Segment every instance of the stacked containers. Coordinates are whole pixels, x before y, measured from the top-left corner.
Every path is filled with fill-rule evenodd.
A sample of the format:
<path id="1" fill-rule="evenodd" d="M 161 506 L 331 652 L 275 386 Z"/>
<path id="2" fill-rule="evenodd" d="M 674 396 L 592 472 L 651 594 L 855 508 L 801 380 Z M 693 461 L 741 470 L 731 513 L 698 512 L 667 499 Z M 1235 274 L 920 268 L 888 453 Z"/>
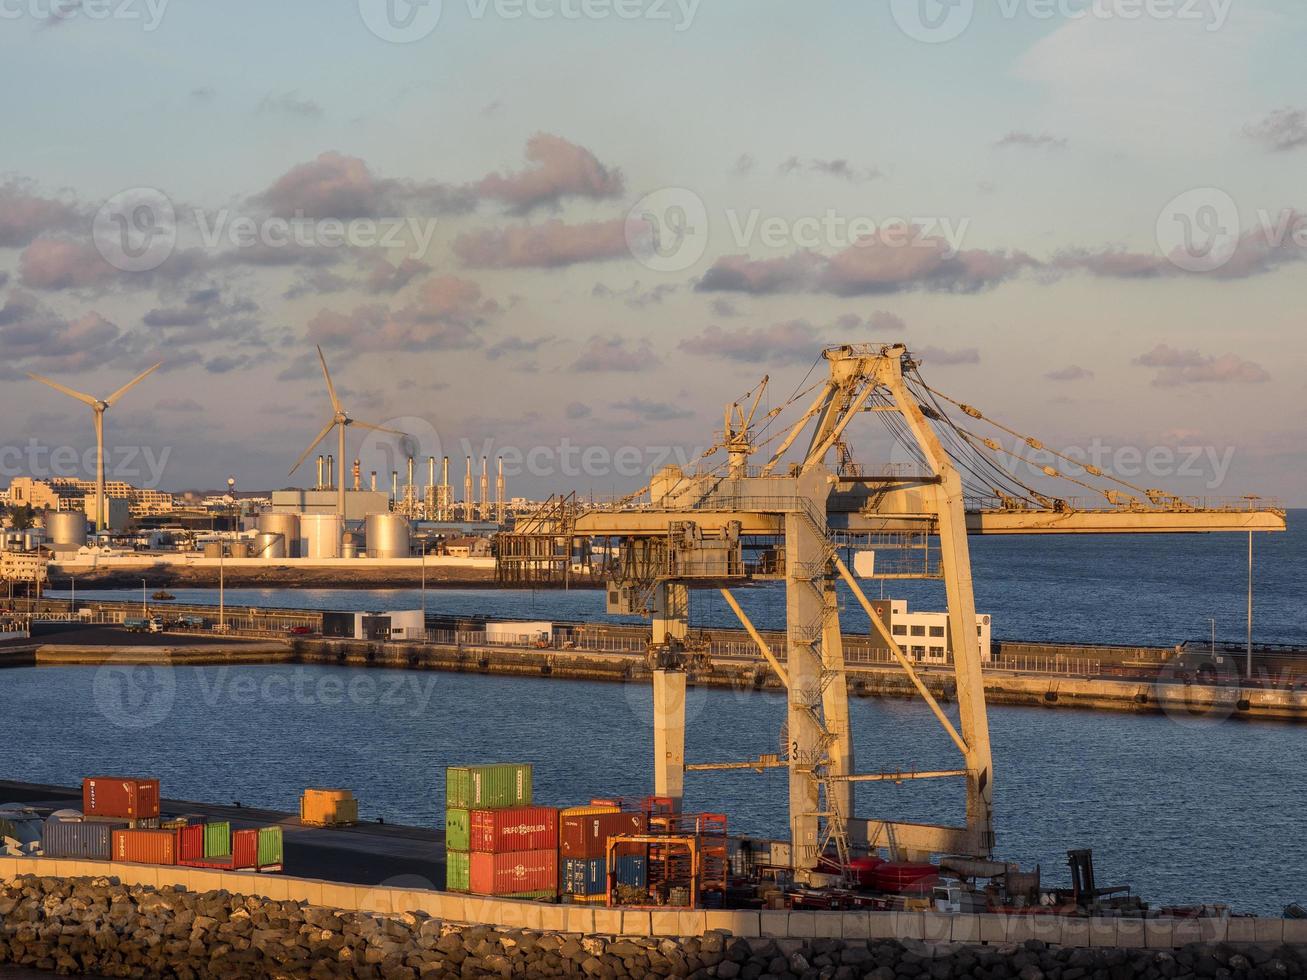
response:
<path id="1" fill-rule="evenodd" d="M 100 819 L 125 820 L 133 827 L 139 827 L 150 821 L 157 821 L 160 815 L 160 800 L 159 781 L 155 779 L 138 779 L 115 777 L 90 777 L 83 780 L 83 811 L 88 822 Z"/>
<path id="2" fill-rule="evenodd" d="M 611 807 L 589 807 L 568 809 L 560 818 L 559 845 L 563 891 L 569 902 L 581 904 L 604 904 L 607 900 L 609 885 L 607 862 L 608 842 L 611 837 L 645 834 L 648 822 L 644 813 L 624 812 Z M 646 880 L 647 863 L 643 855 L 625 855 L 618 858 L 616 872 L 617 884 L 643 888 Z"/>
<path id="3" fill-rule="evenodd" d="M 532 806 L 532 768 L 528 763 L 447 768 L 446 791 L 447 890 L 504 897 L 537 898 L 557 895 L 557 846 L 558 814 L 555 808 Z"/>

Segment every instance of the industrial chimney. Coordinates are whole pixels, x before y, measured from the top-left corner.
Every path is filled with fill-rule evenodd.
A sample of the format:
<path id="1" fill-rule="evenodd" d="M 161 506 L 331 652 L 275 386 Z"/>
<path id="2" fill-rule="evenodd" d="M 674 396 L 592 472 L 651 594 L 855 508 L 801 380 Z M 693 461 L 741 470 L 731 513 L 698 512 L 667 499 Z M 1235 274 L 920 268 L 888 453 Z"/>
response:
<path id="1" fill-rule="evenodd" d="M 398 471 L 392 470 L 392 476 L 391 499 L 392 507 L 398 498 Z"/>
<path id="2" fill-rule="evenodd" d="M 323 454 L 318 454 L 316 462 L 316 484 L 315 489 L 323 490 L 324 468 L 325 461 Z"/>
<path id="3" fill-rule="evenodd" d="M 328 489 L 335 488 L 334 461 L 334 456 L 329 454 L 326 460 L 326 485 Z"/>
<path id="4" fill-rule="evenodd" d="M 479 519 L 483 521 L 487 520 L 489 516 L 489 499 L 488 462 L 487 457 L 483 456 L 482 463 L 480 481 L 480 496 Z"/>
<path id="5" fill-rule="evenodd" d="M 356 457 L 353 462 L 352 468 L 353 484 L 354 491 L 359 491 L 361 487 L 361 460 Z"/>
<path id="6" fill-rule="evenodd" d="M 374 492 L 377 490 L 377 471 L 371 471 L 370 476 L 370 490 Z"/>
<path id="7" fill-rule="evenodd" d="M 464 490 L 463 515 L 463 521 L 471 521 L 474 504 L 473 493 L 472 464 L 472 458 L 470 455 L 466 457 L 466 470 Z"/>
<path id="8" fill-rule="evenodd" d="M 505 519 L 504 503 L 505 499 L 505 484 L 502 455 L 497 461 L 496 496 L 496 521 L 502 524 Z"/>

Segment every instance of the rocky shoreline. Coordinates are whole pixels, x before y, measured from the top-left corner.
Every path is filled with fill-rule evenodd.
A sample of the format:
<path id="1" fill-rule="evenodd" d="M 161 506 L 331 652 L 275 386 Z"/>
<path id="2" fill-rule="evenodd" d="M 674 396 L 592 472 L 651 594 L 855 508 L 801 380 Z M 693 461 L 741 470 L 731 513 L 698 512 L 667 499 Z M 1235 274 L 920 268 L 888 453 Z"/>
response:
<path id="1" fill-rule="evenodd" d="M 112 977 L 265 978 L 408 980 L 475 977 L 715 977 L 748 980 L 855 980 L 1188 980 L 1287 980 L 1307 975 L 1307 947 L 1194 943 L 1177 950 L 1053 947 L 1041 942 L 982 946 L 871 939 L 745 939 L 720 931 L 687 938 L 619 937 L 512 929 L 443 921 L 418 912 L 393 915 L 338 911 L 294 901 L 276 901 L 215 891 L 198 894 L 177 888 L 122 885 L 117 879 L 20 876 L 0 886 L 0 963 L 68 974 L 87 973 Z"/>

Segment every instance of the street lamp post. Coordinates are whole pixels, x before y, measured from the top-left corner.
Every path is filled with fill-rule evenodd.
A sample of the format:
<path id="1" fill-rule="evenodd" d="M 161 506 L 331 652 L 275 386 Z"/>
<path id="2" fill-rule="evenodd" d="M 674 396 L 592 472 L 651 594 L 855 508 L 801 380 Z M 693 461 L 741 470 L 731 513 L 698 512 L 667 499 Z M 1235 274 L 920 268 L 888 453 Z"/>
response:
<path id="1" fill-rule="evenodd" d="M 145 579 L 142 579 L 142 618 L 148 618 L 148 614 L 146 598 L 147 595 L 146 590 L 147 588 Z"/>
<path id="2" fill-rule="evenodd" d="M 1248 533 L 1247 562 L 1247 594 L 1246 675 L 1251 681 L 1253 668 L 1252 653 L 1253 594 L 1253 533 L 1250 529 Z M 1243 498 L 1248 501 L 1250 511 L 1254 508 L 1260 497 L 1256 495 L 1248 495 Z"/>

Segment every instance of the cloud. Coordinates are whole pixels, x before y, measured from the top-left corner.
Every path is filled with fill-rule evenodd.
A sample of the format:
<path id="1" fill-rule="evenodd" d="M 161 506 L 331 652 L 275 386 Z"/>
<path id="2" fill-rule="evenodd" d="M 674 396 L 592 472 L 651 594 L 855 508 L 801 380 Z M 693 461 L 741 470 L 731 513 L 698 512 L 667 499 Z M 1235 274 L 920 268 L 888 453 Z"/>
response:
<path id="1" fill-rule="evenodd" d="M 19 269 L 20 281 L 30 288 L 50 290 L 99 288 L 106 285 L 119 275 L 119 271 L 107 263 L 92 244 L 63 238 L 38 238 L 29 245 L 20 256 Z"/>
<path id="2" fill-rule="evenodd" d="M 935 366 L 976 364 L 980 363 L 980 355 L 977 348 L 946 349 L 928 345 L 922 348 L 911 351 L 923 364 Z"/>
<path id="3" fill-rule="evenodd" d="M 602 165 L 590 151 L 561 137 L 543 132 L 534 135 L 527 142 L 525 156 L 534 166 L 516 173 L 487 175 L 478 183 L 477 190 L 481 196 L 506 202 L 513 211 L 523 213 L 541 204 L 557 205 L 562 198 L 573 196 L 597 199 L 613 198 L 622 193 L 624 184 L 621 172 Z"/>
<path id="4" fill-rule="evenodd" d="M 694 417 L 694 412 L 668 403 L 652 401 L 637 397 L 633 397 L 623 401 L 612 403 L 609 407 L 615 410 L 629 412 L 640 416 L 648 421 L 668 421 Z"/>
<path id="5" fill-rule="evenodd" d="M 497 342 L 486 350 L 486 356 L 488 360 L 498 360 L 509 355 L 535 353 L 543 346 L 555 340 L 552 336 L 546 336 L 530 339 L 526 339 L 514 336 L 505 338 Z"/>
<path id="6" fill-rule="evenodd" d="M 806 321 L 800 319 L 760 328 L 743 327 L 728 331 L 714 325 L 707 328 L 700 334 L 682 341 L 678 348 L 688 353 L 711 356 L 746 363 L 798 363 L 810 361 L 827 342 L 816 328 Z"/>
<path id="7" fill-rule="evenodd" d="M 396 293 L 418 276 L 432 270 L 428 264 L 407 256 L 397 266 L 381 257 L 372 262 L 363 285 L 369 293 Z"/>
<path id="8" fill-rule="evenodd" d="M 594 335 L 587 342 L 581 354 L 572 365 L 574 370 L 582 372 L 638 372 L 661 363 L 647 340 L 641 340 L 637 345 L 618 335 L 603 336 Z"/>
<path id="9" fill-rule="evenodd" d="M 458 236 L 451 247 L 465 266 L 488 268 L 561 267 L 583 262 L 611 259 L 629 255 L 623 219 L 568 225 L 556 218 L 537 225 L 525 225 L 469 232 Z"/>
<path id="10" fill-rule="evenodd" d="M 250 199 L 252 203 L 268 208 L 273 214 L 288 218 L 303 217 L 311 219 L 334 218 L 346 221 L 361 218 L 395 217 L 415 210 L 424 213 L 463 213 L 475 206 L 474 196 L 465 190 L 435 182 L 422 183 L 377 177 L 362 159 L 328 150 L 311 161 L 294 166 L 264 191 Z"/>
<path id="11" fill-rule="evenodd" d="M 755 260 L 742 255 L 719 257 L 695 287 L 701 291 L 732 291 L 756 294 L 795 292 L 817 292 L 843 296 L 887 294 L 910 290 L 963 293 L 981 291 L 1013 277 L 1023 270 L 1040 266 L 1038 262 L 1024 253 L 976 250 L 954 251 L 943 238 L 923 235 L 915 229 L 900 237 L 884 230 L 830 256 L 801 251 L 785 257 Z"/>
<path id="12" fill-rule="evenodd" d="M 1265 368 L 1231 353 L 1216 357 L 1205 355 L 1194 349 L 1183 350 L 1164 344 L 1160 344 L 1133 360 L 1136 365 L 1159 369 L 1152 382 L 1154 386 L 1167 387 L 1198 383 L 1262 383 L 1271 379 Z"/>
<path id="13" fill-rule="evenodd" d="M 592 415 L 592 409 L 586 404 L 579 402 L 571 402 L 566 407 L 564 413 L 566 419 L 575 421 L 587 418 Z"/>
<path id="14" fill-rule="evenodd" d="M 1046 132 L 1036 133 L 1012 130 L 995 142 L 994 146 L 1000 148 L 1017 147 L 1039 149 L 1065 149 L 1068 144 L 1067 139 L 1056 137 Z"/>
<path id="15" fill-rule="evenodd" d="M 321 118 L 323 114 L 321 106 L 314 100 L 302 97 L 295 91 L 273 93 L 263 97 L 257 110 L 262 114 L 266 113 L 288 115 L 311 119 Z"/>
<path id="16" fill-rule="evenodd" d="M 837 178 L 852 183 L 861 183 L 883 177 L 882 171 L 875 167 L 861 168 L 853 166 L 847 159 L 812 159 L 804 161 L 797 156 L 791 156 L 779 165 L 778 172 L 782 175 L 788 175 L 806 173 Z"/>
<path id="17" fill-rule="evenodd" d="M 0 363 L 0 377 L 17 378 L 23 376 L 18 366 L 24 363 L 39 370 L 73 372 L 100 368 L 121 354 L 122 331 L 94 310 L 72 320 L 67 320 L 48 309 L 33 294 L 13 289 L 0 309 L 0 350 L 5 351 Z"/>
<path id="18" fill-rule="evenodd" d="M 712 300 L 709 306 L 710 310 L 716 315 L 725 318 L 733 318 L 741 315 L 737 306 L 730 300 L 723 297 L 719 297 Z"/>
<path id="19" fill-rule="evenodd" d="M 1269 150 L 1275 152 L 1284 152 L 1307 146 L 1307 111 L 1302 109 L 1284 108 L 1272 112 L 1262 120 L 1245 127 L 1244 134 L 1249 138 L 1261 143 Z"/>
<path id="20" fill-rule="evenodd" d="M 750 154 L 745 153 L 740 155 L 737 159 L 730 172 L 734 176 L 745 176 L 753 172 L 756 164 L 755 158 Z"/>
<path id="21" fill-rule="evenodd" d="M 604 299 L 621 299 L 629 308 L 638 309 L 662 303 L 665 297 L 675 293 L 681 287 L 672 283 L 662 283 L 642 291 L 640 282 L 636 281 L 631 286 L 621 290 L 615 290 L 602 283 L 596 283 L 591 292 L 592 297 Z"/>
<path id="22" fill-rule="evenodd" d="M 308 324 L 308 339 L 324 346 L 363 351 L 393 350 L 414 351 L 465 349 L 479 346 L 482 342 L 477 330 L 500 308 L 495 301 L 483 298 L 479 285 L 463 278 L 445 275 L 428 279 L 419 286 L 410 303 L 396 311 L 384 304 L 369 304 L 356 307 L 349 315 L 323 309 Z"/>
<path id="23" fill-rule="evenodd" d="M 1044 377 L 1048 380 L 1063 382 L 1092 379 L 1094 375 L 1093 371 L 1074 364 L 1045 373 Z"/>
<path id="24" fill-rule="evenodd" d="M 44 197 L 35 192 L 30 182 L 12 179 L 0 185 L 0 247 L 19 247 L 27 245 L 39 236 L 50 232 L 67 231 L 87 220 L 76 205 L 70 201 Z"/>
<path id="25" fill-rule="evenodd" d="M 155 406 L 156 410 L 187 413 L 196 413 L 204 411 L 203 407 L 192 398 L 170 396 L 158 400 Z"/>
<path id="26" fill-rule="evenodd" d="M 318 268 L 302 271 L 298 279 L 282 294 L 284 299 L 291 300 L 306 295 L 332 293 L 342 291 L 350 287 L 352 283 L 341 275 L 324 268 Z"/>
<path id="27" fill-rule="evenodd" d="M 883 310 L 876 310 L 867 318 L 867 327 L 883 335 L 883 339 L 892 339 L 901 336 L 907 329 L 907 324 L 901 317 L 891 312 Z"/>

